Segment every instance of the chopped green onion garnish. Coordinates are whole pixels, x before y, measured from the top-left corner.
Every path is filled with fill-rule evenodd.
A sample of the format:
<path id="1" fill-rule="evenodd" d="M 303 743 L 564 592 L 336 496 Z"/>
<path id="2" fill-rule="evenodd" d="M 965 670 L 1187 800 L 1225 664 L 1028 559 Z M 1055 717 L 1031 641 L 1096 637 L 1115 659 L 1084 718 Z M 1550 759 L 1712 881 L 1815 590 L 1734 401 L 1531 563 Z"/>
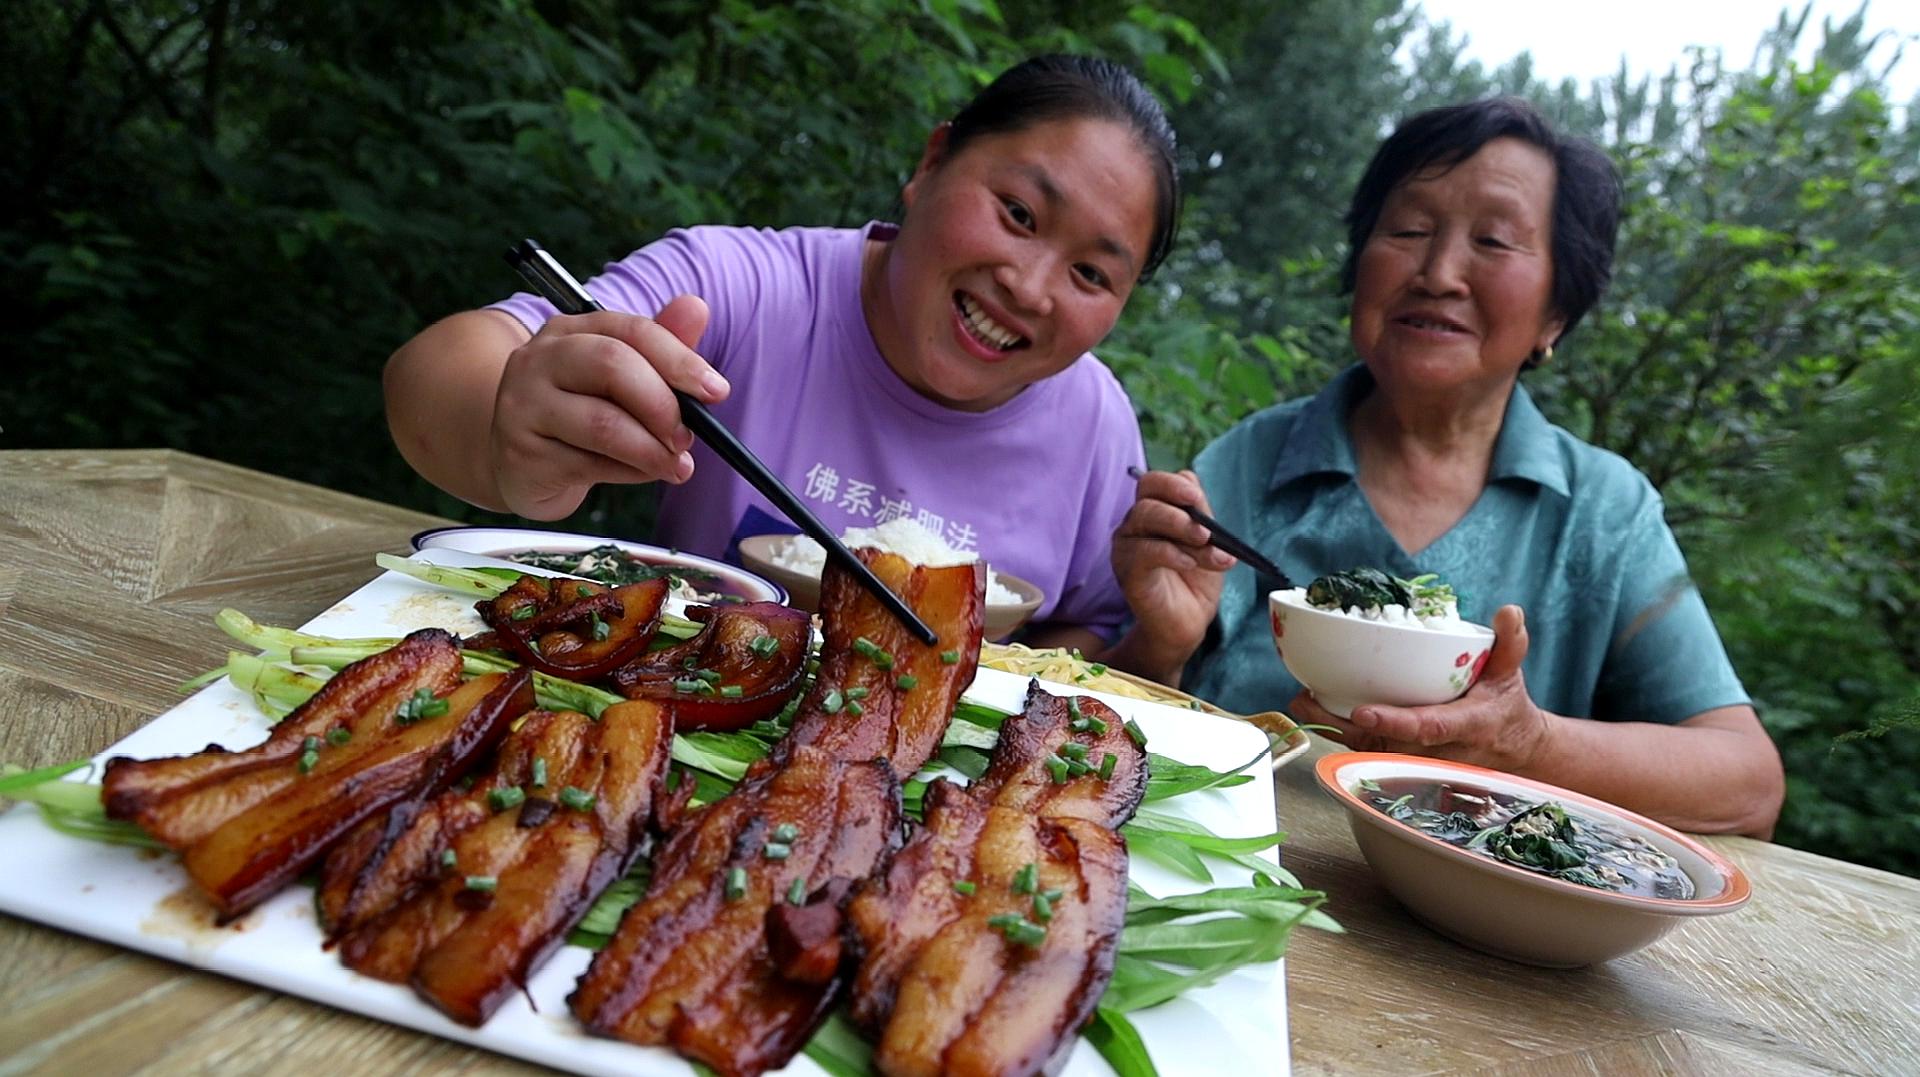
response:
<path id="1" fill-rule="evenodd" d="M 1125 728 L 1129 736 L 1134 740 L 1137 745 L 1144 747 L 1147 743 L 1147 738 L 1134 719 L 1126 719 Z"/>
<path id="2" fill-rule="evenodd" d="M 298 760 L 298 772 L 303 775 L 312 771 L 317 765 L 319 758 L 317 750 L 307 750 L 302 753 Z"/>
<path id="3" fill-rule="evenodd" d="M 960 652 L 957 650 L 947 650 L 940 653 L 940 659 L 943 664 L 951 665 L 956 664 L 960 661 Z"/>
<path id="4" fill-rule="evenodd" d="M 488 805 L 496 812 L 510 809 L 519 805 L 525 800 L 525 793 L 520 787 L 516 786 L 494 788 L 488 792 Z"/>
<path id="5" fill-rule="evenodd" d="M 1099 777 L 1104 781 L 1111 781 L 1117 762 L 1117 757 L 1113 752 L 1109 752 L 1104 755 L 1099 768 Z"/>
<path id="6" fill-rule="evenodd" d="M 1007 940 L 1028 946 L 1037 946 L 1045 939 L 1046 929 L 1015 914 L 999 914 L 988 919 L 988 925 L 1001 931 Z"/>
<path id="7" fill-rule="evenodd" d="M 532 766 L 531 784 L 537 787 L 544 787 L 548 779 L 548 768 L 546 760 L 542 757 L 536 757 Z"/>
<path id="8" fill-rule="evenodd" d="M 846 691 L 846 695 L 849 700 L 861 700 L 866 698 L 869 694 L 869 689 L 864 686 L 856 686 Z"/>
<path id="9" fill-rule="evenodd" d="M 350 730 L 344 727 L 337 727 L 328 731 L 325 737 L 326 742 L 333 746 L 340 746 L 350 742 L 352 734 Z"/>
<path id="10" fill-rule="evenodd" d="M 1088 668 L 1087 672 L 1094 676 L 1098 676 L 1103 675 L 1108 672 L 1109 667 L 1101 663 L 1091 663 Z"/>
<path id="11" fill-rule="evenodd" d="M 910 674 L 902 674 L 897 678 L 895 683 L 897 688 L 904 691 L 911 690 L 918 686 L 918 678 Z"/>
<path id="12" fill-rule="evenodd" d="M 797 906 L 804 905 L 807 894 L 804 877 L 796 877 L 789 886 L 786 897 L 789 904 Z"/>
<path id="13" fill-rule="evenodd" d="M 1017 872 L 1012 881 L 1011 886 L 1012 892 L 1019 894 L 1032 894 L 1037 890 L 1038 882 L 1038 870 L 1037 863 L 1030 862 Z"/>
<path id="14" fill-rule="evenodd" d="M 769 635 L 760 635 L 750 642 L 749 647 L 757 656 L 764 659 L 774 654 L 779 648 L 778 639 Z"/>
<path id="15" fill-rule="evenodd" d="M 952 887 L 953 891 L 964 896 L 970 896 L 976 892 L 977 887 L 974 882 L 966 880 L 960 880 L 953 882 Z"/>
<path id="16" fill-rule="evenodd" d="M 559 795 L 560 802 L 567 808 L 578 811 L 586 811 L 591 809 L 596 801 L 594 795 L 578 788 L 569 785 L 563 788 Z"/>
<path id="17" fill-rule="evenodd" d="M 1087 729 L 1098 735 L 1104 735 L 1107 731 L 1109 727 L 1107 722 L 1097 717 L 1089 715 L 1084 718 Z"/>
<path id="18" fill-rule="evenodd" d="M 1080 721 L 1084 720 L 1084 716 L 1081 709 L 1079 701 L 1079 697 L 1069 697 L 1068 702 L 1068 710 L 1071 720 Z"/>
<path id="19" fill-rule="evenodd" d="M 1086 745 L 1073 741 L 1066 741 L 1059 746 L 1059 755 L 1069 759 L 1085 759 L 1088 750 Z"/>
<path id="20" fill-rule="evenodd" d="M 441 716 L 447 713 L 449 705 L 446 699 L 436 698 L 430 688 L 423 687 L 416 690 L 409 699 L 400 706 L 395 717 L 398 724 L 409 725 L 422 719 Z"/>
<path id="21" fill-rule="evenodd" d="M 771 835 L 773 842 L 791 843 L 798 837 L 799 833 L 798 827 L 791 823 L 781 823 L 772 830 Z"/>
<path id="22" fill-rule="evenodd" d="M 1050 922 L 1053 916 L 1052 901 L 1044 894 L 1036 894 L 1033 899 L 1032 906 L 1035 920 L 1042 923 Z"/>
<path id="23" fill-rule="evenodd" d="M 715 684 L 721 679 L 721 673 L 716 670 L 708 668 L 702 668 L 694 670 L 694 676 L 711 684 Z"/>
<path id="24" fill-rule="evenodd" d="M 537 606 L 532 603 L 525 603 L 514 608 L 509 614 L 510 621 L 522 621 L 532 618 L 537 612 Z"/>
<path id="25" fill-rule="evenodd" d="M 713 689 L 710 683 L 703 679 L 697 677 L 686 679 L 678 679 L 673 682 L 674 691 L 685 694 L 704 694 L 711 693 Z"/>
<path id="26" fill-rule="evenodd" d="M 1072 757 L 1065 759 L 1070 774 L 1077 776 L 1090 773 L 1095 769 L 1082 758 Z"/>
<path id="27" fill-rule="evenodd" d="M 611 626 L 596 612 L 590 615 L 591 633 L 592 637 L 596 642 L 608 640 L 611 632 Z"/>
<path id="28" fill-rule="evenodd" d="M 744 695 L 744 690 L 743 686 L 737 685 L 726 685 L 719 688 L 719 696 L 726 698 L 740 698 Z"/>
<path id="29" fill-rule="evenodd" d="M 1003 929 L 1005 936 L 1009 941 L 1032 948 L 1038 947 L 1044 942 L 1047 930 L 1044 926 L 1021 919 Z"/>
<path id="30" fill-rule="evenodd" d="M 1063 784 L 1069 779 L 1069 767 L 1067 761 L 1055 755 L 1049 755 L 1043 762 L 1049 773 L 1053 784 Z"/>
<path id="31" fill-rule="evenodd" d="M 1056 888 L 1042 892 L 1042 895 L 1051 903 L 1057 903 L 1063 899 L 1064 891 Z"/>
<path id="32" fill-rule="evenodd" d="M 453 848 L 449 847 L 442 851 L 440 858 L 440 863 L 443 868 L 451 868 L 457 865 L 457 853 Z"/>
<path id="33" fill-rule="evenodd" d="M 847 704 L 847 710 L 849 714 L 855 717 L 860 717 L 863 713 L 863 708 L 860 702 L 849 700 Z"/>
<path id="34" fill-rule="evenodd" d="M 464 889 L 478 891 L 494 891 L 497 887 L 497 877 L 493 876 L 479 875 L 481 876 L 467 876 L 464 880 Z"/>
<path id="35" fill-rule="evenodd" d="M 304 738 L 302 742 L 302 751 L 311 752 L 317 751 L 321 743 L 320 737 L 309 735 Z"/>
<path id="36" fill-rule="evenodd" d="M 893 664 L 893 656 L 866 637 L 862 636 L 855 639 L 853 646 L 855 651 L 866 657 L 881 669 L 890 669 Z"/>
<path id="37" fill-rule="evenodd" d="M 736 866 L 730 870 L 726 878 L 724 893 L 726 900 L 733 901 L 741 899 L 745 894 L 747 882 L 747 876 L 745 868 Z"/>
<path id="38" fill-rule="evenodd" d="M 837 689 L 829 691 L 822 701 L 822 709 L 825 713 L 832 714 L 838 713 L 845 705 L 843 693 Z"/>
<path id="39" fill-rule="evenodd" d="M 791 846 L 785 843 L 775 842 L 767 842 L 763 848 L 763 856 L 770 860 L 785 860 L 791 855 Z"/>

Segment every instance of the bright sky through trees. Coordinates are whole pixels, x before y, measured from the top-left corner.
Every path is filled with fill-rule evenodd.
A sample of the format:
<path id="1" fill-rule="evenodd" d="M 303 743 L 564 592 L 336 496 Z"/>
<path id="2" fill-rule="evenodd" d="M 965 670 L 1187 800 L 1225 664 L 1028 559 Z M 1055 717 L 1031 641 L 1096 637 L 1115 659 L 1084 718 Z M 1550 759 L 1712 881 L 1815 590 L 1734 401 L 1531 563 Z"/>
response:
<path id="1" fill-rule="evenodd" d="M 1686 69 L 1690 44 L 1718 48 L 1728 69 L 1747 69 L 1762 35 L 1774 26 L 1783 8 L 1798 11 L 1803 0 L 1619 0 L 1605 4 L 1528 0 L 1424 0 L 1421 6 L 1431 21 L 1451 23 L 1457 37 L 1467 37 L 1465 56 L 1492 70 L 1524 51 L 1532 53 L 1535 76 L 1547 81 L 1570 77 L 1586 81 L 1615 74 L 1622 56 L 1635 74 L 1661 74 L 1674 64 Z M 1903 43 L 1906 48 L 1890 77 L 1890 101 L 1905 106 L 1920 89 L 1920 5 L 1906 0 L 1869 0 L 1865 31 L 1886 33 L 1872 55 L 1876 68 L 1892 60 Z M 1795 59 L 1807 64 L 1823 36 L 1819 27 L 1825 18 L 1839 24 L 1859 10 L 1861 0 L 1811 0 L 1812 14 Z"/>

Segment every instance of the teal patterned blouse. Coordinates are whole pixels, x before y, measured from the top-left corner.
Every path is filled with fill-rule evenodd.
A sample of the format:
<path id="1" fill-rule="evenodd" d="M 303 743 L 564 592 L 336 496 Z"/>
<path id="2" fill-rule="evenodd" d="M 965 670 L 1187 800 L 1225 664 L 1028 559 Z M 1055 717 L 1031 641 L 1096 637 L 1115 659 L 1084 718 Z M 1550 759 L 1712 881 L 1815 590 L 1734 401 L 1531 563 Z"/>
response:
<path id="1" fill-rule="evenodd" d="M 1356 365 L 1340 374 L 1318 395 L 1269 408 L 1245 420 L 1203 450 L 1195 464 L 1217 520 L 1262 550 L 1301 587 L 1320 574 L 1369 565 L 1405 579 L 1432 571 L 1455 587 L 1465 619 L 1487 625 L 1498 606 L 1516 602 L 1526 611 L 1531 646 L 1522 668 L 1534 702 L 1556 714 L 1620 721 L 1679 722 L 1713 708 L 1749 702 L 1697 590 L 1685 585 L 1687 568 L 1651 484 L 1626 461 L 1547 422 L 1522 386 L 1514 389 L 1495 447 L 1487 487 L 1461 520 L 1423 551 L 1409 555 L 1386 530 L 1360 488 L 1347 416 L 1374 385 L 1365 367 Z M 1273 585 L 1242 564 L 1228 571 L 1216 624 L 1186 670 L 1183 688 L 1238 713 L 1285 709 L 1299 688 L 1276 655 L 1266 611 L 1266 593 Z"/>

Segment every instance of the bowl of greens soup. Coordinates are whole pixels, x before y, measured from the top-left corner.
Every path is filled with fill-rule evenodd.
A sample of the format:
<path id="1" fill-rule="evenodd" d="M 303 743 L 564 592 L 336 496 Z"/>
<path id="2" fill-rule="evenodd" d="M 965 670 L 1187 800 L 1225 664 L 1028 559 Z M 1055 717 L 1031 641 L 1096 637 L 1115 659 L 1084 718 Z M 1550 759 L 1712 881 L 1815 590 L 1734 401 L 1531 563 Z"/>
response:
<path id="1" fill-rule="evenodd" d="M 1696 840 L 1655 821 L 1574 791 L 1464 763 L 1389 753 L 1338 753 L 1317 761 L 1316 779 L 1345 808 L 1360 851 L 1386 887 L 1419 921 L 1468 946 L 1521 962 L 1552 967 L 1580 967 L 1637 951 L 1690 917 L 1730 912 L 1750 897 L 1751 884 L 1738 868 Z"/>
<path id="2" fill-rule="evenodd" d="M 414 550 L 454 549 L 619 586 L 657 577 L 667 577 L 684 600 L 703 603 L 788 602 L 788 592 L 776 583 L 740 567 L 688 553 L 647 544 L 599 536 L 525 528 L 451 527 L 420 532 L 411 540 Z"/>

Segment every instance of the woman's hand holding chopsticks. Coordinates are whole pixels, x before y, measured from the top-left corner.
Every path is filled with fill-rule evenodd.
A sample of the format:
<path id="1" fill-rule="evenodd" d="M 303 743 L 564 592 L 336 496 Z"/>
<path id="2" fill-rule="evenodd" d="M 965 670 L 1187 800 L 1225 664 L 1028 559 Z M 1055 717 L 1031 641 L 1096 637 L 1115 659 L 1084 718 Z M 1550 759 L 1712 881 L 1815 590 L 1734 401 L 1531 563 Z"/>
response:
<path id="1" fill-rule="evenodd" d="M 694 349 L 707 325 L 708 307 L 695 296 L 680 296 L 651 318 L 608 311 L 556 317 L 507 357 L 492 411 L 490 462 L 507 509 L 538 521 L 557 519 L 574 512 L 595 483 L 683 482 L 693 474 L 692 433 L 683 422 L 674 387 L 709 405 L 727 398 L 730 386 Z"/>
<path id="2" fill-rule="evenodd" d="M 1206 511 L 1210 509 L 1198 478 L 1193 472 L 1144 472 L 1139 475 L 1135 503 L 1114 535 L 1112 564 L 1137 621 L 1132 629 L 1105 657 L 1108 662 L 1176 688 L 1184 664 L 1200 644 L 1218 608 L 1225 571 L 1237 560 L 1209 543 L 1210 531 L 1186 514 L 1187 505 Z"/>

